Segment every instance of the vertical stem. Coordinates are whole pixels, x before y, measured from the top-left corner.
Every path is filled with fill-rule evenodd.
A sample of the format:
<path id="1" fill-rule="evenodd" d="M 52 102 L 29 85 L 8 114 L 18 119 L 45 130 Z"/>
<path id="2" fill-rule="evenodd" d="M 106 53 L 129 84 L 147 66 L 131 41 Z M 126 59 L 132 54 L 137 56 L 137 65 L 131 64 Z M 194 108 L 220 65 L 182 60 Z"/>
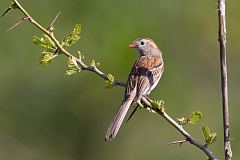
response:
<path id="1" fill-rule="evenodd" d="M 232 156 L 231 146 L 230 142 L 229 123 L 229 116 L 228 97 L 228 92 L 227 75 L 227 71 L 226 52 L 226 26 L 225 7 L 225 0 L 218 0 L 218 8 L 219 28 L 219 35 L 220 51 L 220 55 L 221 75 L 221 79 L 222 99 L 222 103 L 223 115 L 223 119 L 224 139 L 224 144 L 225 160 L 231 160 Z"/>

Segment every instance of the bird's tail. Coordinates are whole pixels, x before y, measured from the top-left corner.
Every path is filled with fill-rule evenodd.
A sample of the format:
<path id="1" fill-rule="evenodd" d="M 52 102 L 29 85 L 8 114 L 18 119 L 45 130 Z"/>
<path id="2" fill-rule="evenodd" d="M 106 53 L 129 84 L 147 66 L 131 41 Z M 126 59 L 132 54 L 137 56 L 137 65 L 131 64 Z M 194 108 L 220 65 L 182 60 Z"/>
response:
<path id="1" fill-rule="evenodd" d="M 109 127 L 106 133 L 105 139 L 106 141 L 110 141 L 114 139 L 116 136 L 124 119 L 131 104 L 132 100 L 125 100 L 127 101 L 123 101 L 117 112 L 114 117 L 114 118 L 111 122 Z"/>

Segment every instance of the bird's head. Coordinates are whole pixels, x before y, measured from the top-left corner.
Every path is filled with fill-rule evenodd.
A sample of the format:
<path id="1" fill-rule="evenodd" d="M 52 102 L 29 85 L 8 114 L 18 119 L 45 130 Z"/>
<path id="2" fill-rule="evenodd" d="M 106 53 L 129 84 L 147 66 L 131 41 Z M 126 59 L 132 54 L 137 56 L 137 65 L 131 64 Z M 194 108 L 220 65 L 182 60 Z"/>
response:
<path id="1" fill-rule="evenodd" d="M 139 56 L 159 56 L 159 55 L 161 52 L 153 40 L 149 38 L 138 38 L 129 45 L 130 48 L 135 48 Z"/>

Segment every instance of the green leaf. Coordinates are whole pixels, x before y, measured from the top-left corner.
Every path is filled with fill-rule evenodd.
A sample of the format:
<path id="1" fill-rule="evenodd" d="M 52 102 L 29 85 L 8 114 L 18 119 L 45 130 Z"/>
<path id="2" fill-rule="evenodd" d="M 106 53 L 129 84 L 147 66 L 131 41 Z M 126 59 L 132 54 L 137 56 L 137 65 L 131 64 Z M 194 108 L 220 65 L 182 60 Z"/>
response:
<path id="1" fill-rule="evenodd" d="M 178 123 L 183 126 L 183 125 L 190 124 L 195 124 L 200 121 L 202 117 L 202 113 L 198 111 L 194 112 L 192 112 L 191 116 L 188 118 L 184 117 L 180 118 L 177 118 Z"/>
<path id="2" fill-rule="evenodd" d="M 116 85 L 111 84 L 107 84 L 104 88 L 106 89 L 110 89 L 114 87 Z"/>
<path id="3" fill-rule="evenodd" d="M 215 133 L 211 133 L 209 128 L 206 126 L 202 126 L 202 131 L 206 144 L 207 145 L 211 144 L 216 141 L 217 137 L 217 133 L 213 132 Z"/>
<path id="4" fill-rule="evenodd" d="M 114 76 L 111 74 L 109 74 L 107 75 L 108 79 L 106 82 L 108 84 L 104 87 L 107 89 L 110 89 L 114 87 L 115 86 L 114 83 Z M 95 66 L 95 62 L 94 60 L 94 64 Z"/>
<path id="5" fill-rule="evenodd" d="M 209 144 L 210 136 L 211 136 L 210 129 L 206 126 L 202 126 L 202 131 L 206 144 Z"/>
<path id="6" fill-rule="evenodd" d="M 163 112 L 165 111 L 165 104 L 163 100 L 157 100 L 155 101 L 154 101 L 150 103 L 153 109 L 153 110 Z"/>
<path id="7" fill-rule="evenodd" d="M 95 61 L 96 60 L 92 60 L 90 66 L 95 67 L 100 65 L 100 63 Z"/>
<path id="8" fill-rule="evenodd" d="M 75 59 L 73 58 L 68 58 L 68 68 L 65 73 L 65 74 L 69 76 L 76 73 L 81 71 L 81 69 L 78 65 Z"/>
<path id="9" fill-rule="evenodd" d="M 198 122 L 202 119 L 202 113 L 198 111 L 194 112 L 192 112 L 190 119 L 189 117 L 189 122 L 188 123 L 192 124 L 196 124 Z"/>
<path id="10" fill-rule="evenodd" d="M 215 132 L 213 133 L 211 133 L 211 143 L 214 143 L 217 139 L 217 133 Z"/>
<path id="11" fill-rule="evenodd" d="M 66 75 L 69 76 L 74 74 L 78 72 L 77 71 L 69 69 L 68 68 L 65 72 Z"/>
<path id="12" fill-rule="evenodd" d="M 64 47 L 68 47 L 72 45 L 77 42 L 80 38 L 79 33 L 80 35 L 81 30 L 81 26 L 82 25 L 79 24 L 75 25 L 74 30 L 65 37 L 62 42 L 62 46 Z"/>
<path id="13" fill-rule="evenodd" d="M 34 44 L 44 47 L 46 49 L 48 50 L 46 51 L 55 51 L 57 48 L 54 42 L 52 41 L 50 37 L 44 34 L 43 37 L 40 38 L 36 36 L 34 36 L 33 41 Z"/>
<path id="14" fill-rule="evenodd" d="M 177 118 L 178 124 L 182 126 L 187 124 L 188 122 L 188 118 L 184 117 L 180 118 Z"/>
<path id="15" fill-rule="evenodd" d="M 114 81 L 114 76 L 112 74 L 108 74 L 107 78 L 108 76 L 108 83 L 111 83 L 111 85 Z"/>
<path id="16" fill-rule="evenodd" d="M 59 55 L 49 52 L 44 52 L 46 51 L 42 52 L 42 54 L 40 58 L 40 63 L 43 64 L 47 64 L 51 63 L 52 59 L 56 57 L 57 56 Z"/>
<path id="17" fill-rule="evenodd" d="M 95 67 L 96 67 L 96 63 L 95 60 L 92 60 L 90 66 Z"/>

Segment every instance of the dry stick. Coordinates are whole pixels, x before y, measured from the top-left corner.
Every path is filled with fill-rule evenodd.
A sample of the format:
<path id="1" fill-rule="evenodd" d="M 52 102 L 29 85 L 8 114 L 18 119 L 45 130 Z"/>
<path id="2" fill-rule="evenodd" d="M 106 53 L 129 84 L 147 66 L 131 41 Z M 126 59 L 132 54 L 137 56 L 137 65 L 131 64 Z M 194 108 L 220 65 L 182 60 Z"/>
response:
<path id="1" fill-rule="evenodd" d="M 52 32 L 49 31 L 43 27 L 32 18 L 18 2 L 17 0 L 13 0 L 20 10 L 25 16 L 29 18 L 30 23 L 31 23 L 41 30 L 51 38 L 57 46 L 60 51 L 68 57 L 74 59 L 81 68 L 83 70 L 87 70 L 97 74 L 98 75 L 105 80 L 109 80 L 108 75 L 99 70 L 96 66 L 88 66 L 82 62 L 81 57 L 80 55 L 77 59 L 77 57 L 75 57 L 66 50 L 62 46 L 59 42 L 55 37 Z M 184 130 L 182 126 L 180 125 L 172 118 L 165 112 L 162 112 L 157 109 L 154 109 L 154 111 L 158 113 L 160 115 L 174 127 L 185 137 L 187 141 L 197 147 L 201 150 L 207 155 L 210 160 L 216 160 L 215 156 L 213 154 L 206 144 L 204 145 L 200 143 L 191 137 L 189 133 L 185 130 Z M 116 85 L 126 87 L 126 83 L 124 82 L 114 80 L 113 85 Z M 148 106 L 152 108 L 152 107 L 149 101 L 153 101 L 144 97 L 142 99 L 144 103 Z"/>
<path id="2" fill-rule="evenodd" d="M 232 156 L 232 153 L 230 141 L 229 122 L 229 116 L 228 97 L 228 92 L 227 75 L 227 71 L 226 52 L 226 26 L 225 7 L 225 0 L 218 0 L 218 8 L 219 28 L 219 34 L 220 52 L 220 56 L 221 74 L 221 78 L 222 98 L 222 103 L 223 115 L 223 119 L 224 139 L 224 144 L 225 160 L 231 160 Z"/>

